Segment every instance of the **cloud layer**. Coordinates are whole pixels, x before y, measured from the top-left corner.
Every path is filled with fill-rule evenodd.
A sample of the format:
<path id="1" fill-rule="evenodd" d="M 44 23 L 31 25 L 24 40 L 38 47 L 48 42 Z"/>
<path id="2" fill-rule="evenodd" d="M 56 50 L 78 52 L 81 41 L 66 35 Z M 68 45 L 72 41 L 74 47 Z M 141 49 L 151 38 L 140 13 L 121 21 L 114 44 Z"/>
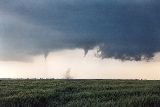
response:
<path id="1" fill-rule="evenodd" d="M 41 54 L 45 54 L 46 55 L 50 52 L 64 49 L 68 49 L 83 48 L 87 53 L 87 50 L 92 49 L 96 46 L 99 46 L 99 50 L 102 58 L 112 57 L 117 59 L 128 60 L 140 60 L 144 58 L 148 59 L 153 57 L 154 53 L 159 52 L 160 50 L 160 13 L 160 2 L 157 0 L 136 0 L 132 1 L 126 0 L 86 0 L 85 2 L 80 0 L 26 0 L 12 0 L 14 1 L 6 0 L 1 0 L 0 3 L 0 60 L 22 60 L 20 61 L 28 60 L 33 56 Z"/>

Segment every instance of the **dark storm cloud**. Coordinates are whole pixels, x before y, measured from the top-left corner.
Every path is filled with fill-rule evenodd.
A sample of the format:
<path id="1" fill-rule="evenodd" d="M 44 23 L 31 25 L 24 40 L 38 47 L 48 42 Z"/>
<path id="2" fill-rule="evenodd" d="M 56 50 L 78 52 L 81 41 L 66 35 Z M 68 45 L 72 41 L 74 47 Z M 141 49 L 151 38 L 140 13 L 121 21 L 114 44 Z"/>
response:
<path id="1" fill-rule="evenodd" d="M 142 56 L 148 59 L 149 58 L 153 57 L 153 54 L 160 51 L 160 6 L 159 8 L 160 2 L 157 0 L 136 0 L 132 1 L 126 0 L 84 0 L 86 1 L 78 0 L 13 0 L 0 0 L 0 59 L 3 60 L 25 60 L 35 55 L 43 54 L 47 55 L 49 52 L 63 49 L 67 49 L 82 48 L 86 51 L 95 47 L 96 46 L 100 46 L 101 56 L 102 58 L 111 57 L 116 58 L 124 60 L 127 59 L 132 60 L 130 59 L 140 60 Z"/>

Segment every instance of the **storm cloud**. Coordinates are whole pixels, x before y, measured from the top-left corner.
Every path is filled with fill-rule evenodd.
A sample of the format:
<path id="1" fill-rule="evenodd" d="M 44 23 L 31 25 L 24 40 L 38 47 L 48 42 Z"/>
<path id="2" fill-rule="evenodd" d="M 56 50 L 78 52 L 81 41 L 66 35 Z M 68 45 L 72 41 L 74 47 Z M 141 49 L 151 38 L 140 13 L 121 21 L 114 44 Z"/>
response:
<path id="1" fill-rule="evenodd" d="M 124 60 L 140 60 L 143 58 L 148 59 L 152 58 L 155 53 L 160 51 L 160 6 L 159 8 L 160 2 L 157 0 L 136 0 L 132 1 L 128 0 L 84 0 L 86 1 L 78 0 L 13 0 L 1 0 L 0 3 L 0 60 L 11 60 L 22 61 L 30 59 L 33 56 L 43 54 L 46 56 L 49 52 L 53 52 L 58 50 L 67 49 L 71 49 L 80 48 L 84 49 L 87 54 L 88 50 L 92 49 L 97 46 L 99 46 L 100 57 L 105 58 L 111 57 L 112 58 Z"/>

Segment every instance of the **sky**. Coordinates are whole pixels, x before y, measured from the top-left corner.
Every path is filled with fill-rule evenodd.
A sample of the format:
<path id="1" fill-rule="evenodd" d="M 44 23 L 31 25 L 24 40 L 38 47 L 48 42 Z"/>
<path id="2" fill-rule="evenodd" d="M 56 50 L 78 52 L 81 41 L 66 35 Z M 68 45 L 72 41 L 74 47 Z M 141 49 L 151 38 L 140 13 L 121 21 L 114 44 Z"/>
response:
<path id="1" fill-rule="evenodd" d="M 87 0 L 83 1 L 79 0 L 29 0 L 1 0 L 0 3 L 0 78 L 65 78 L 65 72 L 70 69 L 70 74 L 72 78 L 84 78 L 89 79 L 93 78 L 106 79 L 160 79 L 160 13 L 160 6 L 159 8 L 160 1 L 156 0 L 136 0 L 132 1 L 126 0 Z"/>

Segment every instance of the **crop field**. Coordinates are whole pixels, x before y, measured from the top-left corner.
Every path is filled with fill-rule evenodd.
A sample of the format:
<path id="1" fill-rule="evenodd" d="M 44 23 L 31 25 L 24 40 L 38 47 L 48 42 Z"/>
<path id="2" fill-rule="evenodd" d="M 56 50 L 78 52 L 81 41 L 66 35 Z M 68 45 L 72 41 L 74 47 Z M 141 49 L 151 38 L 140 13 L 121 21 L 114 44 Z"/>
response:
<path id="1" fill-rule="evenodd" d="M 159 107 L 160 105 L 160 81 L 135 80 L 1 80 L 0 83 L 0 107 L 57 107 L 55 106 L 62 107 L 116 107 Z"/>

